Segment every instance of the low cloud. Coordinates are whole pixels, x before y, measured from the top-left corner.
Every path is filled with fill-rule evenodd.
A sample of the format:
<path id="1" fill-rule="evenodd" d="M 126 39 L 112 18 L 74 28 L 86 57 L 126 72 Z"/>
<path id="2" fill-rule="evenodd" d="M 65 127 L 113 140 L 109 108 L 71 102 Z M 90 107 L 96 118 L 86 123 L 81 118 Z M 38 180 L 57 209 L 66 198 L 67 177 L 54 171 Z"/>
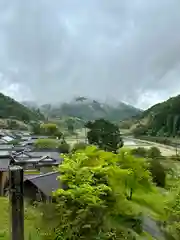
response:
<path id="1" fill-rule="evenodd" d="M 78 95 L 88 96 L 93 98 L 104 99 L 111 97 L 131 103 L 141 107 L 146 107 L 164 99 L 174 94 L 178 94 L 180 87 L 180 16 L 179 12 L 180 6 L 180 0 L 136 0 L 132 1 L 128 0 L 75 0 L 30 0 L 1 0 L 0 5 L 0 69 L 1 75 L 0 86 L 3 91 L 20 99 L 34 99 L 42 103 L 63 101 Z M 14 93 L 12 86 L 17 86 Z"/>

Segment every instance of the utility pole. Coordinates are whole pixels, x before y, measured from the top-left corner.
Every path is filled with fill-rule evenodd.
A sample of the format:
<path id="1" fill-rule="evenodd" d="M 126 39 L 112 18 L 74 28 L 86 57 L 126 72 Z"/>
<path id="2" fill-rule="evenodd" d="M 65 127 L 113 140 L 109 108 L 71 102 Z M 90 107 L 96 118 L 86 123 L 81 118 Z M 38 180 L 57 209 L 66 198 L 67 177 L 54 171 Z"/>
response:
<path id="1" fill-rule="evenodd" d="M 23 168 L 19 166 L 10 166 L 9 169 L 9 196 L 10 206 L 11 226 L 10 232 L 11 234 L 11 240 L 24 240 L 24 196 L 23 181 L 24 175 Z"/>

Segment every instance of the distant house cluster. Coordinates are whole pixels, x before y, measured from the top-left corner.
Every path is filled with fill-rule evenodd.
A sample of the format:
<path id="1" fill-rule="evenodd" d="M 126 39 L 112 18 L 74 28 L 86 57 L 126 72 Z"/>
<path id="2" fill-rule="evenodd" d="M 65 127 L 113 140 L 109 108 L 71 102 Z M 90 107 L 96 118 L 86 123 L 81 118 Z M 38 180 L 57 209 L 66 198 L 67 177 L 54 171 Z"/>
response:
<path id="1" fill-rule="evenodd" d="M 18 165 L 23 167 L 24 171 L 24 193 L 26 198 L 33 201 L 37 200 L 39 201 L 43 201 L 51 199 L 52 193 L 54 191 L 59 187 L 59 181 L 57 180 L 58 172 L 54 170 L 63 160 L 60 156 L 59 150 L 53 149 L 34 149 L 34 143 L 37 139 L 42 138 L 48 138 L 44 136 L 34 136 L 27 132 L 8 131 L 2 130 L 4 131 L 0 131 L 0 196 L 8 195 L 9 179 L 9 165 Z M 18 146 L 12 143 L 18 140 L 19 142 Z"/>

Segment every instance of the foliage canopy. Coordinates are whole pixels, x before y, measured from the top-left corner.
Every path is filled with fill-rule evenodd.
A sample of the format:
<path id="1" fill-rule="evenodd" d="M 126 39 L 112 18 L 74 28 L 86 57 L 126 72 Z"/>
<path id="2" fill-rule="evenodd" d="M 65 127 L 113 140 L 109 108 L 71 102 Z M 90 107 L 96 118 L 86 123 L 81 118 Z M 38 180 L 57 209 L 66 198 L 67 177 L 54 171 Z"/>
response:
<path id="1" fill-rule="evenodd" d="M 148 170 L 147 162 L 142 159 L 137 159 L 128 153 L 122 151 L 118 154 L 104 151 L 92 146 L 84 150 L 78 151 L 69 155 L 65 155 L 63 163 L 59 167 L 60 176 L 59 180 L 66 188 L 57 190 L 54 194 L 56 200 L 56 204 L 52 204 L 49 209 L 44 208 L 43 223 L 46 239 L 61 239 L 66 240 L 75 239 L 85 239 L 89 240 L 94 239 L 136 239 L 135 236 L 143 234 L 143 226 L 142 217 L 145 210 L 146 214 L 152 206 L 152 202 L 150 202 L 148 196 L 156 196 L 156 205 L 160 197 L 161 206 L 156 209 L 158 215 L 161 211 L 163 206 L 163 200 L 152 182 L 150 173 Z"/>
<path id="2" fill-rule="evenodd" d="M 119 127 L 116 125 L 104 119 L 99 119 L 92 122 L 90 121 L 86 123 L 85 127 L 89 129 L 88 133 L 87 134 L 88 142 L 97 146 L 102 149 L 106 150 L 107 151 L 115 152 L 120 148 L 123 146 L 123 141 L 120 134 Z"/>

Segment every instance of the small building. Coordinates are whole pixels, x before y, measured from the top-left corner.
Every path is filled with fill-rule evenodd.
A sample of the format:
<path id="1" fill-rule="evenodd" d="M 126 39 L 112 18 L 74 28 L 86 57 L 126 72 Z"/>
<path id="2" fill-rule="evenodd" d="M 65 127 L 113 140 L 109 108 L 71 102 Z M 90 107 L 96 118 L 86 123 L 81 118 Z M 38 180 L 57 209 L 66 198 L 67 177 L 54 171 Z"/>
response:
<path id="1" fill-rule="evenodd" d="M 35 149 L 32 151 L 28 152 L 29 156 L 34 157 L 40 157 L 38 158 L 42 157 L 47 156 L 55 160 L 56 160 L 56 163 L 57 161 L 59 165 L 61 163 L 63 159 L 60 156 L 59 150 L 58 152 L 57 149 L 49 149 L 45 148 L 47 149 Z"/>
<path id="2" fill-rule="evenodd" d="M 47 202 L 51 201 L 53 196 L 52 195 L 53 191 L 55 191 L 59 188 L 61 188 L 61 185 L 59 180 L 57 180 L 57 178 L 59 175 L 59 173 L 57 172 L 50 172 L 50 173 L 39 175 L 28 175 L 24 177 L 24 196 L 27 201 L 29 200 L 31 203 L 35 201 L 42 201 L 44 202 L 49 201 Z"/>
<path id="3" fill-rule="evenodd" d="M 8 170 L 10 163 L 10 153 L 7 151 L 0 151 L 0 196 L 3 196 L 5 193 L 5 189 L 7 188 L 8 182 L 8 178 L 9 178 L 8 174 Z"/>
<path id="4" fill-rule="evenodd" d="M 59 153 L 58 152 L 48 151 L 36 151 L 38 152 L 32 151 L 27 151 L 29 152 L 24 151 L 22 152 L 21 152 L 13 154 L 13 164 L 19 165 L 23 167 L 26 170 L 31 170 L 35 169 L 45 173 L 53 170 L 52 168 L 59 165 L 62 161 L 62 158 L 61 158 Z"/>

